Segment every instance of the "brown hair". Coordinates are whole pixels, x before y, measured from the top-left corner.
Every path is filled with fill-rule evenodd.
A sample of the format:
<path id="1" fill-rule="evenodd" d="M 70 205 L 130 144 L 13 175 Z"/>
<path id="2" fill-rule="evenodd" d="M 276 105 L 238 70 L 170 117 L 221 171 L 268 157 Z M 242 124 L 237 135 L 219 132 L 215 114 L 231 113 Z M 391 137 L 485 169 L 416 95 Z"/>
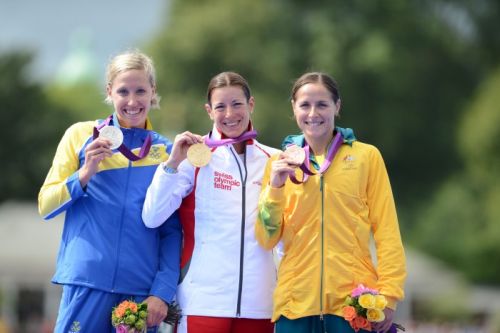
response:
<path id="1" fill-rule="evenodd" d="M 245 95 L 247 102 L 250 100 L 251 94 L 249 86 L 246 80 L 239 74 L 235 72 L 231 72 L 223 72 L 218 74 L 211 79 L 208 86 L 207 91 L 207 100 L 209 105 L 211 105 L 211 99 L 212 91 L 217 88 L 232 86 L 239 86 L 243 91 Z"/>
<path id="2" fill-rule="evenodd" d="M 303 86 L 310 83 L 320 83 L 331 93 L 333 101 L 336 103 L 340 98 L 340 95 L 337 82 L 332 77 L 325 73 L 319 72 L 309 72 L 304 74 L 299 78 L 295 82 L 292 88 L 291 95 L 291 100 L 294 101 L 296 96 L 297 91 Z"/>

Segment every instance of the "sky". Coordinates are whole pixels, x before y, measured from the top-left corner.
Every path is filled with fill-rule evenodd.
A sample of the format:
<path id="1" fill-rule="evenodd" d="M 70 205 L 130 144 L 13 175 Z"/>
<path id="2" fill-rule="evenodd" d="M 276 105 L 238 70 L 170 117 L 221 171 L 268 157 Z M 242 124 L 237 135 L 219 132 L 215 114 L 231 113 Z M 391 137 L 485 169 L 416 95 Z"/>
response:
<path id="1" fill-rule="evenodd" d="M 88 74 L 95 76 L 100 80 L 104 80 L 104 69 L 111 56 L 129 48 L 141 48 L 156 32 L 166 21 L 168 0 L 147 0 L 139 2 L 133 2 L 114 0 L 87 0 L 83 1 L 65 0 L 0 0 L 0 54 L 21 49 L 27 49 L 35 52 L 35 58 L 31 68 L 31 73 L 36 80 L 49 81 L 61 74 L 61 68 L 72 63 L 70 58 L 78 49 L 86 54 L 86 59 L 95 71 Z"/>

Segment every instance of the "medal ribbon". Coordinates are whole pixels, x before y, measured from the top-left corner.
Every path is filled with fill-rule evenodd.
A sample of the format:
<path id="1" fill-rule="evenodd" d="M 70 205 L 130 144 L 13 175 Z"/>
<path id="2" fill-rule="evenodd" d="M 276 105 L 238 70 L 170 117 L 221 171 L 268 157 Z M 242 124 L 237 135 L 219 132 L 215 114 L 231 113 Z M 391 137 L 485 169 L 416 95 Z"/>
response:
<path id="1" fill-rule="evenodd" d="M 131 161 L 136 161 L 142 159 L 147 156 L 150 150 L 152 143 L 152 138 L 149 133 L 141 148 L 138 155 L 136 155 L 122 143 L 117 149 L 119 151 L 128 159 Z M 108 125 L 113 125 L 113 115 L 110 115 L 105 121 L 93 129 L 93 139 L 95 140 L 99 135 L 99 130 Z"/>
<path id="2" fill-rule="evenodd" d="M 333 142 L 328 150 L 327 155 L 324 161 L 320 167 L 318 171 L 319 174 L 323 174 L 328 169 L 332 162 L 335 155 L 342 144 L 343 141 L 340 133 L 337 133 L 334 138 Z M 310 148 L 306 141 L 304 148 L 306 156 L 304 163 L 300 164 L 300 168 L 303 172 L 302 180 L 298 180 L 295 176 L 295 173 L 290 173 L 289 177 L 292 182 L 296 184 L 300 184 L 306 182 L 309 176 L 317 174 L 309 169 Z"/>
<path id="3" fill-rule="evenodd" d="M 208 147 L 213 148 L 229 144 L 233 144 L 237 143 L 251 139 L 253 139 L 257 137 L 257 131 L 253 130 L 249 131 L 247 131 L 235 138 L 217 139 L 212 139 L 208 137 L 204 138 L 204 142 Z"/>

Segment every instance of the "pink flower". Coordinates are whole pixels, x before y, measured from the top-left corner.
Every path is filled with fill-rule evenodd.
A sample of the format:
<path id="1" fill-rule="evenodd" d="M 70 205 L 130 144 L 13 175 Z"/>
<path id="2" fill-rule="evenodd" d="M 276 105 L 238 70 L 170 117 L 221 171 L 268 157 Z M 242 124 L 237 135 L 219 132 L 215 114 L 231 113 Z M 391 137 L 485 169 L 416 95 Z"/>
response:
<path id="1" fill-rule="evenodd" d="M 352 297 L 357 297 L 363 294 L 368 293 L 373 295 L 377 295 L 378 293 L 376 290 L 366 287 L 362 284 L 360 284 L 352 291 L 351 296 Z"/>
<path id="2" fill-rule="evenodd" d="M 121 324 L 116 327 L 116 333 L 128 333 L 128 329 L 126 325 L 122 324 Z"/>

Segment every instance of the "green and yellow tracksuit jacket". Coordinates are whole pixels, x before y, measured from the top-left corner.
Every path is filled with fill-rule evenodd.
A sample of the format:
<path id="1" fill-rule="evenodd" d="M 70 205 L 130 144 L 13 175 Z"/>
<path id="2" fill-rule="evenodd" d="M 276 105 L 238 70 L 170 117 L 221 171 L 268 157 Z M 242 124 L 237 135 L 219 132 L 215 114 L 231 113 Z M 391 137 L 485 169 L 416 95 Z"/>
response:
<path id="1" fill-rule="evenodd" d="M 403 286 L 406 276 L 406 264 L 393 197 L 387 172 L 380 152 L 373 146 L 356 141 L 352 130 L 336 127 L 343 137 L 343 142 L 330 166 L 323 175 L 310 176 L 305 183 L 297 185 L 288 180 L 282 188 L 269 187 L 270 166 L 276 155 L 268 162 L 263 181 L 264 186 L 259 201 L 259 217 L 256 227 L 256 237 L 263 247 L 271 249 L 281 240 L 285 249 L 278 273 L 278 283 L 274 295 L 273 322 L 282 315 L 290 319 L 326 314 L 343 315 L 341 310 L 345 299 L 359 283 L 375 289 L 388 298 L 388 306 L 394 308 L 404 295 Z M 293 143 L 304 147 L 304 136 L 288 136 L 282 146 Z M 319 156 L 310 156 L 311 170 L 318 170 Z M 373 261 L 370 246 L 372 234 L 375 246 Z M 302 171 L 296 171 L 297 178 L 302 180 Z"/>

